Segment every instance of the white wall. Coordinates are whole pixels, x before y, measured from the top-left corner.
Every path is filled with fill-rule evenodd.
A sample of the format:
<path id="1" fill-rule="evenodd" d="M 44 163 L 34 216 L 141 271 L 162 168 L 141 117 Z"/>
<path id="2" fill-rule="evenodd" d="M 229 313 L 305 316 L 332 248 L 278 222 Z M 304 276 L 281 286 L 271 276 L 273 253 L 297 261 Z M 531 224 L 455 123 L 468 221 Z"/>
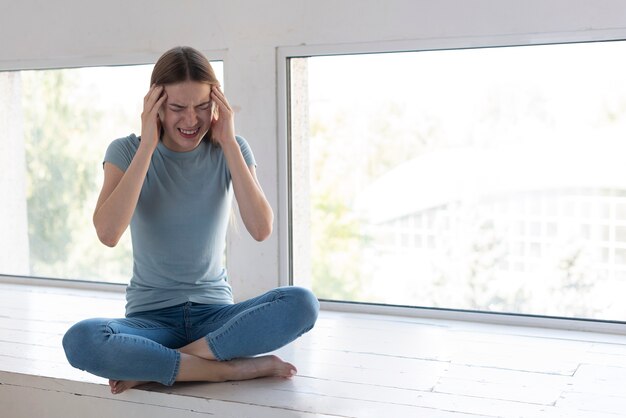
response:
<path id="1" fill-rule="evenodd" d="M 619 0 L 313 0 L 183 0 L 110 0 L 99 2 L 80 0 L 39 1 L 35 0 L 0 0 L 0 69 L 10 69 L 145 62 L 154 60 L 165 50 L 175 45 L 191 45 L 225 60 L 225 81 L 230 102 L 239 109 L 236 121 L 238 132 L 249 140 L 257 157 L 260 180 L 281 224 L 286 214 L 281 211 L 278 183 L 279 153 L 277 109 L 277 47 L 305 45 L 343 45 L 348 52 L 353 44 L 384 43 L 392 48 L 413 41 L 447 44 L 451 38 L 472 43 L 474 39 L 497 41 L 504 38 L 518 42 L 534 42 L 547 39 L 583 40 L 626 37 L 626 2 Z M 279 265 L 285 261 L 279 250 L 278 233 L 262 244 L 256 243 L 242 232 L 233 237 L 229 245 L 230 274 L 239 300 L 279 284 Z"/>
<path id="2" fill-rule="evenodd" d="M 6 268 L 5 272 L 18 275 L 30 275 L 27 210 L 25 179 L 23 175 L 15 178 L 4 173 L 24 173 L 26 168 L 25 149 L 25 143 L 15 143 L 14 138 L 23 138 L 23 118 L 21 106 L 14 106 L 15 101 L 21 100 L 21 85 L 19 73 L 0 73 L 0 165 L 2 169 L 0 177 L 0 199 L 3 216 L 0 216 L 0 265 Z"/>

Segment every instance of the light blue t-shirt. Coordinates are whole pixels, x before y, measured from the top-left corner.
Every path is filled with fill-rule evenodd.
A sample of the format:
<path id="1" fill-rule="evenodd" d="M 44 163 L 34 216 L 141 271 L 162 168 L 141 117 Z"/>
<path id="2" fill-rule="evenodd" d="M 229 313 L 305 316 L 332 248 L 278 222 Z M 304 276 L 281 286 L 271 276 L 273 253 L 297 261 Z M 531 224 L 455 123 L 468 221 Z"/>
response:
<path id="1" fill-rule="evenodd" d="M 130 314 L 191 302 L 210 304 L 233 304 L 233 299 L 223 260 L 226 234 L 232 199 L 231 176 L 222 149 L 207 141 L 203 141 L 194 150 L 182 153 L 171 151 L 160 141 L 154 152 L 130 225 L 133 250 L 133 274 L 126 293 L 126 314 Z M 104 160 L 126 171 L 138 149 L 140 138 L 132 135 L 114 140 L 107 149 Z M 236 137 L 247 166 L 256 165 L 253 153 L 244 138 Z"/>

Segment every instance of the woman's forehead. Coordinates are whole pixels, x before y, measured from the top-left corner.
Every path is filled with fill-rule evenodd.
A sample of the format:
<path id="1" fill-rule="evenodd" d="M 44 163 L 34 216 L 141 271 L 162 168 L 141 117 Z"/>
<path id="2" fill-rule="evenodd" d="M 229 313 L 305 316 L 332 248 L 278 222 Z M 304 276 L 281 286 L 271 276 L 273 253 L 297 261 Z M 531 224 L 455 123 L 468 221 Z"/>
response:
<path id="1" fill-rule="evenodd" d="M 191 104 L 204 102 L 210 100 L 211 87 L 209 84 L 192 81 L 187 81 L 179 83 L 165 85 L 165 91 L 168 95 L 167 102 L 174 102 L 178 104 Z"/>

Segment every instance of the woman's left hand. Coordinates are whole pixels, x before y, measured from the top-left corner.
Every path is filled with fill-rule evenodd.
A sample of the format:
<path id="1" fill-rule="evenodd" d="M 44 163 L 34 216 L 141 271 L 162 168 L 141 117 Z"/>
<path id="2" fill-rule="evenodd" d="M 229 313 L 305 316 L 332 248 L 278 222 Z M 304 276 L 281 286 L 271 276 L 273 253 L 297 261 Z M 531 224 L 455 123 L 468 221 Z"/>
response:
<path id="1" fill-rule="evenodd" d="M 235 138 L 234 117 L 234 112 L 227 100 L 224 94 L 218 86 L 214 85 L 211 90 L 211 98 L 216 107 L 216 114 L 212 122 L 212 138 L 221 146 L 230 141 L 236 142 Z"/>
<path id="2" fill-rule="evenodd" d="M 235 196 L 243 222 L 253 238 L 259 241 L 265 240 L 272 233 L 273 217 L 273 212 L 262 190 L 257 178 L 254 166 L 248 167 L 235 137 L 234 118 L 234 112 L 220 88 L 212 85 L 211 98 L 216 103 L 218 116 L 212 121 L 212 138 L 222 147 L 231 176 Z"/>

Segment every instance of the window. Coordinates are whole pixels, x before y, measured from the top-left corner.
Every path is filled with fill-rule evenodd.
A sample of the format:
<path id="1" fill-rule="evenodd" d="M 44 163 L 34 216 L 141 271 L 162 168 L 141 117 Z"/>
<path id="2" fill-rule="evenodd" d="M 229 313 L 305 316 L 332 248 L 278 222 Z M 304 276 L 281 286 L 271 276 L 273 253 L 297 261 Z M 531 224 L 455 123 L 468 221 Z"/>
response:
<path id="1" fill-rule="evenodd" d="M 102 162 L 106 148 L 112 140 L 133 133 L 140 134 L 143 99 L 148 89 L 152 65 L 129 66 L 0 72 L 0 125 L 3 134 L 0 138 L 0 161 L 3 171 L 0 181 L 0 194 L 4 197 L 0 209 L 0 274 L 125 283 L 131 278 L 132 262 L 129 232 L 113 250 L 98 242 L 91 220 L 94 207 L 102 182 Z M 212 62 L 218 78 L 223 81 L 223 62 Z"/>
<path id="2" fill-rule="evenodd" d="M 626 321 L 626 305 L 620 300 L 626 289 L 626 164 L 622 164 L 626 149 L 626 41 L 304 57 L 288 57 L 289 85 L 289 139 L 292 270 L 294 284 L 311 285 L 321 299 L 331 300 Z"/>

